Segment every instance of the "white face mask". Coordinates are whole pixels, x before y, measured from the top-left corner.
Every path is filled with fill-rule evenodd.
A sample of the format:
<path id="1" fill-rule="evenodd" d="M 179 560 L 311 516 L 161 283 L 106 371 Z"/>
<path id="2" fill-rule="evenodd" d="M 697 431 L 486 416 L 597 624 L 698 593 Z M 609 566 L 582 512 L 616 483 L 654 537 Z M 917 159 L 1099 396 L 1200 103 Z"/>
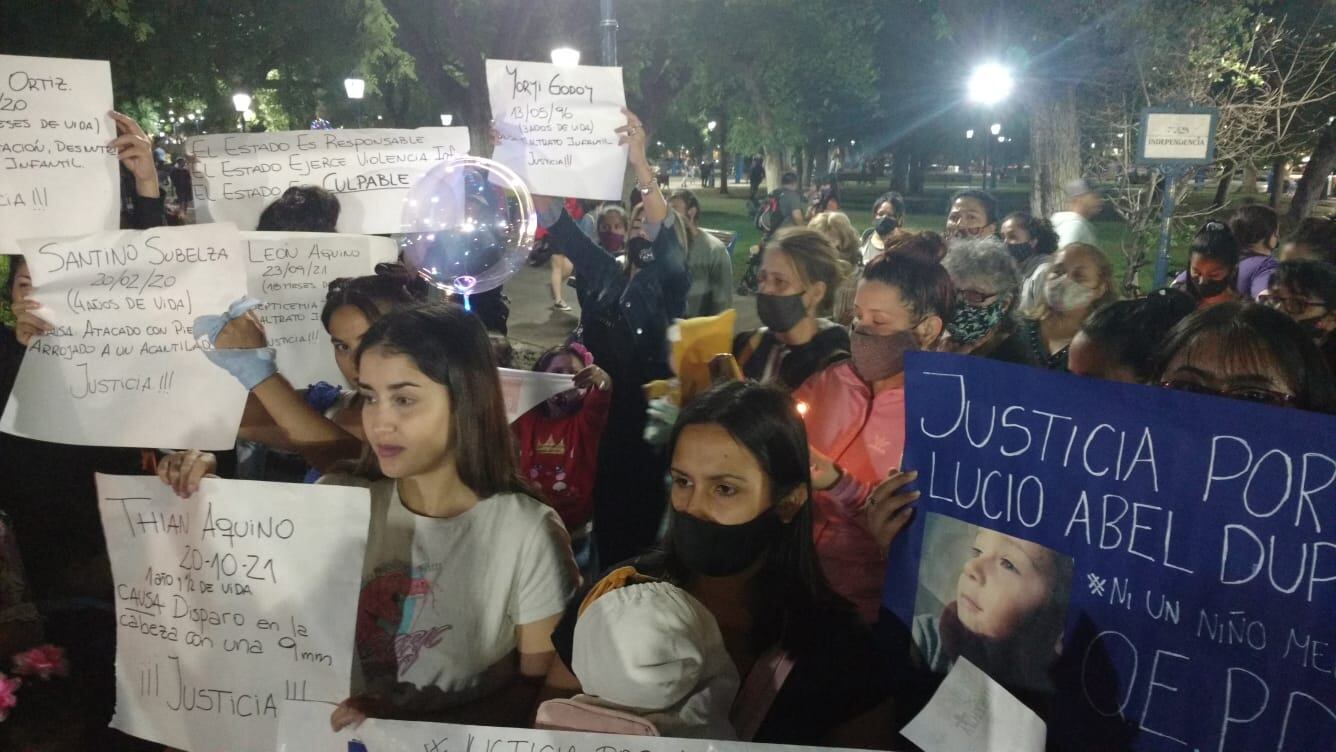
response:
<path id="1" fill-rule="evenodd" d="M 1065 276 L 1054 279 L 1047 280 L 1044 290 L 1045 298 L 1050 308 L 1058 312 L 1064 312 L 1081 309 L 1090 305 L 1095 300 L 1095 291 Z"/>

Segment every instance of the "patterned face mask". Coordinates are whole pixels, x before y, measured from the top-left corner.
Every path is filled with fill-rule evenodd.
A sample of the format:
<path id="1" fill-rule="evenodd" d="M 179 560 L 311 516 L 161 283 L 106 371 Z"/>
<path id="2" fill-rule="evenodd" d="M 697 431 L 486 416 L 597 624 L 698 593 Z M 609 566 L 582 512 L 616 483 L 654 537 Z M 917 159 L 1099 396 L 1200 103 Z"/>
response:
<path id="1" fill-rule="evenodd" d="M 947 324 L 947 329 L 952 340 L 964 344 L 972 343 L 981 339 L 998 326 L 1004 311 L 1005 298 L 1000 296 L 992 304 L 985 306 L 972 306 L 962 302 L 957 305 L 950 320 Z"/>

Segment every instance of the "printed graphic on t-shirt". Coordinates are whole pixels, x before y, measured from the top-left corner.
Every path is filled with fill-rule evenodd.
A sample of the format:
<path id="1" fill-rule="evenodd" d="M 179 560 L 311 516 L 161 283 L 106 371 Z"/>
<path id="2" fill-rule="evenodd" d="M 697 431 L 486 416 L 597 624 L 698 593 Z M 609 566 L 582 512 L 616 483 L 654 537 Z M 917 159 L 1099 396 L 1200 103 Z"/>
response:
<path id="1" fill-rule="evenodd" d="M 444 633 L 453 628 L 450 624 L 419 627 L 418 620 L 424 618 L 424 612 L 435 612 L 433 605 L 437 596 L 429 574 L 441 565 L 408 566 L 404 563 L 382 567 L 362 588 L 356 630 L 356 639 L 360 655 L 365 662 L 401 673 L 408 670 L 417 662 L 423 651 L 439 644 Z"/>

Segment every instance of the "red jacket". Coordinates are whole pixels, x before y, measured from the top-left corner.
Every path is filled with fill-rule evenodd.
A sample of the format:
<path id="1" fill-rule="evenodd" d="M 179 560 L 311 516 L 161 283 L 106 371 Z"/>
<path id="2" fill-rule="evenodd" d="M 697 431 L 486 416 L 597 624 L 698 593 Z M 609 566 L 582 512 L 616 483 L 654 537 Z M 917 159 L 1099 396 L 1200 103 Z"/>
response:
<path id="1" fill-rule="evenodd" d="M 569 531 L 575 531 L 590 520 L 593 510 L 593 488 L 598 456 L 598 444 L 607 420 L 611 401 L 611 391 L 590 389 L 579 412 L 565 418 L 551 419 L 546 415 L 544 403 L 536 406 L 513 423 L 512 430 L 519 447 L 519 470 L 528 481 L 541 489 L 544 501 L 556 510 Z"/>

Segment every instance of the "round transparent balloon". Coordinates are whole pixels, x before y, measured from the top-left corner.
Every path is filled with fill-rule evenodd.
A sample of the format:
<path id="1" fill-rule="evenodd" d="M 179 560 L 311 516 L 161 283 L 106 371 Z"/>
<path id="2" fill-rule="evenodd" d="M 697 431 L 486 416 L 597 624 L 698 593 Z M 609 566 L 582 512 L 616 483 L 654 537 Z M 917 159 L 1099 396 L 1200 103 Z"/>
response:
<path id="1" fill-rule="evenodd" d="M 451 158 L 427 171 L 411 188 L 403 205 L 401 231 L 398 241 L 404 263 L 433 285 L 447 293 L 466 296 L 498 288 L 523 266 L 532 245 L 537 222 L 530 193 L 518 176 L 504 165 L 482 158 L 468 156 Z"/>

